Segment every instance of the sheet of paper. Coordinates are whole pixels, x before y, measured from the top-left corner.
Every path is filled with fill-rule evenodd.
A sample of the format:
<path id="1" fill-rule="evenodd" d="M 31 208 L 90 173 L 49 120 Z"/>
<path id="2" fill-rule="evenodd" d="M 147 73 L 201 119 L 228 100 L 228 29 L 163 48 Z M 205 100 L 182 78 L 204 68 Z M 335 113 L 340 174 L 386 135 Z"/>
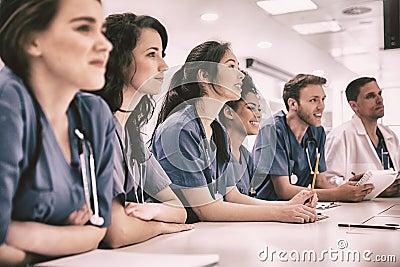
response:
<path id="1" fill-rule="evenodd" d="M 398 172 L 391 170 L 369 170 L 371 171 L 367 171 L 357 184 L 358 185 L 366 184 L 368 183 L 372 183 L 375 187 L 375 189 L 364 198 L 364 200 L 368 200 L 372 199 L 376 197 L 394 182 L 397 176 Z"/>
<path id="2" fill-rule="evenodd" d="M 90 252 L 49 261 L 37 264 L 33 266 L 72 267 L 81 267 L 94 266 L 98 267 L 121 266 L 152 266 L 175 267 L 189 267 L 212 266 L 216 265 L 219 260 L 219 256 L 216 254 L 158 254 L 154 253 L 150 254 L 146 253 L 122 252 L 114 250 L 102 250 L 98 249 Z"/>
<path id="3" fill-rule="evenodd" d="M 317 209 L 324 210 L 340 206 L 340 204 L 333 202 L 318 202 L 316 207 Z"/>

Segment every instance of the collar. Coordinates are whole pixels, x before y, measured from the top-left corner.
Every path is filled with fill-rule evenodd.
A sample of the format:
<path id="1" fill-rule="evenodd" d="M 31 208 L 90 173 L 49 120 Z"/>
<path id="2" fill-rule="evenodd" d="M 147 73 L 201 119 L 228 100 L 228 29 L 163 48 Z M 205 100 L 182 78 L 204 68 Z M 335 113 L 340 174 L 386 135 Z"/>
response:
<path id="1" fill-rule="evenodd" d="M 367 133 L 363 124 L 360 118 L 355 114 L 354 114 L 352 118 L 353 125 L 355 128 L 357 132 L 357 134 L 362 135 L 367 135 Z M 378 123 L 377 126 L 382 135 L 385 140 L 388 140 L 393 138 L 392 134 L 386 130 L 386 128 L 382 125 Z"/>

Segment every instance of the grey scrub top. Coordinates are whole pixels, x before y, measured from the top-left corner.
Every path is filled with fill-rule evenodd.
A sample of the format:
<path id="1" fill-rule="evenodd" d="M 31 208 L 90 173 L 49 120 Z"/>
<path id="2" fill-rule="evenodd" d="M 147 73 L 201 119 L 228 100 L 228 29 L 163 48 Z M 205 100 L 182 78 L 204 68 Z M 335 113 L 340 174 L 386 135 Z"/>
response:
<path id="1" fill-rule="evenodd" d="M 171 187 L 175 192 L 185 206 L 189 205 L 185 199 L 179 191 L 179 189 L 185 188 L 204 187 L 208 186 L 210 193 L 214 198 L 217 191 L 222 195 L 226 195 L 226 187 L 235 186 L 235 180 L 227 176 L 226 168 L 230 157 L 230 153 L 229 146 L 225 129 L 216 121 L 212 122 L 213 134 L 213 140 L 212 144 L 204 140 L 204 129 L 202 124 L 193 105 L 187 105 L 169 116 L 163 123 L 158 126 L 153 137 L 152 148 L 155 157 L 168 175 L 172 182 Z M 197 216 L 188 208 L 188 217 L 187 222 L 193 222 L 198 221 Z M 218 180 L 218 188 L 217 190 L 215 180 L 216 176 Z"/>
<path id="2" fill-rule="evenodd" d="M 300 144 L 286 123 L 286 115 L 282 110 L 273 116 L 274 118 L 276 133 L 276 149 L 270 170 L 267 174 L 262 167 L 263 163 L 260 157 L 262 150 L 267 147 L 263 143 L 268 142 L 268 133 L 271 129 L 271 125 L 267 125 L 261 128 L 255 142 L 253 154 L 257 163 L 255 176 L 265 176 L 269 175 L 282 176 L 289 176 L 289 182 L 293 174 L 297 176 L 297 180 L 294 184 L 299 186 L 306 187 L 310 184 L 312 180 L 311 169 L 314 170 L 316 161 L 316 146 L 318 146 L 320 157 L 318 169 L 319 172 L 326 172 L 326 167 L 324 150 L 326 135 L 322 126 L 315 127 L 310 125 Z M 268 180 L 262 188 L 257 193 L 257 198 L 269 200 L 279 200 L 274 188 L 271 180 Z M 310 165 L 306 153 L 306 146 L 308 146 L 309 153 Z M 314 137 L 315 141 L 312 141 Z"/>
<path id="3" fill-rule="evenodd" d="M 130 152 L 127 152 L 125 148 L 125 142 L 129 142 L 129 138 L 125 138 L 122 128 L 118 121 L 115 118 L 116 126 L 115 136 L 116 142 L 114 156 L 114 171 L 113 175 L 114 187 L 114 197 L 119 196 L 122 205 L 126 201 L 141 202 L 141 188 L 143 187 L 145 195 L 153 197 L 172 183 L 168 177 L 168 176 L 155 158 L 144 143 L 141 148 L 145 154 L 146 161 L 140 164 L 136 161 L 130 159 Z M 142 171 L 144 187 L 140 182 L 140 168 L 144 169 Z M 136 199 L 135 190 L 137 193 L 138 199 Z"/>
<path id="4" fill-rule="evenodd" d="M 249 151 L 242 145 L 239 148 L 240 153 L 240 157 L 239 162 L 232 154 L 227 169 L 227 176 L 235 178 L 236 182 L 236 186 L 239 192 L 246 195 L 249 195 L 250 191 L 251 180 L 254 172 L 253 167 L 254 166 L 252 158 Z"/>
<path id="5" fill-rule="evenodd" d="M 48 121 L 41 109 L 39 115 L 42 122 L 42 143 L 36 165 L 32 164 L 36 146 L 38 142 L 37 120 L 33 101 L 21 80 L 9 69 L 5 67 L 0 72 L 0 212 L 0 244 L 4 242 L 11 220 L 24 221 L 34 221 L 54 225 L 61 225 L 70 214 L 85 205 L 85 199 L 82 182 L 81 169 L 78 152 L 78 139 L 74 132 L 78 126 L 79 117 L 82 124 L 81 131 L 85 133 L 85 139 L 90 141 L 93 149 L 100 215 L 105 221 L 102 227 L 110 226 L 111 218 L 112 184 L 111 178 L 113 167 L 113 162 L 109 160 L 113 155 L 114 126 L 113 117 L 106 103 L 98 96 L 81 92 L 77 93 L 67 112 L 71 147 L 71 164 L 67 163 Z M 88 169 L 88 179 L 90 194 L 92 198 L 90 174 Z M 88 146 L 85 142 L 85 151 L 88 152 Z M 88 160 L 90 154 L 84 153 Z"/>

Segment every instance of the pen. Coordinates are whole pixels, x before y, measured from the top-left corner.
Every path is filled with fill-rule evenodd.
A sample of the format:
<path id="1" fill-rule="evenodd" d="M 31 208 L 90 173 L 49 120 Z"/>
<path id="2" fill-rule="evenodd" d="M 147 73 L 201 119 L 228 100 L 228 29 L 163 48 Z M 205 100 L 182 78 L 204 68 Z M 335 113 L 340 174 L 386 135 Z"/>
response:
<path id="1" fill-rule="evenodd" d="M 381 225 L 377 225 L 359 224 L 353 224 L 343 223 L 339 223 L 338 226 L 341 227 L 347 227 L 364 228 L 382 229 L 392 230 L 396 230 L 400 229 L 400 227 L 398 226 L 393 226 Z"/>
<path id="2" fill-rule="evenodd" d="M 312 184 L 311 189 L 313 190 L 315 186 L 316 176 L 318 168 L 319 160 L 320 156 L 320 152 L 319 154 L 318 152 L 316 160 L 315 168 L 313 176 Z"/>

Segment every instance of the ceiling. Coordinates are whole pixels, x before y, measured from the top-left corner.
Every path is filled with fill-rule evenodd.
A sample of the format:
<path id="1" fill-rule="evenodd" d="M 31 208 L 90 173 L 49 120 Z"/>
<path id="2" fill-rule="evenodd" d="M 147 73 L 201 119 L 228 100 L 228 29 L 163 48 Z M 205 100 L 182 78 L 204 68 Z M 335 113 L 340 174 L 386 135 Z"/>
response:
<path id="1" fill-rule="evenodd" d="M 400 65 L 400 49 L 383 50 L 383 0 L 312 0 L 318 6 L 317 10 L 300 12 L 271 16 L 256 4 L 256 0 L 135 0 L 103 0 L 106 15 L 117 12 L 132 12 L 138 14 L 146 14 L 158 18 L 166 27 L 169 34 L 169 41 L 166 60 L 170 66 L 182 64 L 190 50 L 199 43 L 212 39 L 227 41 L 231 42 L 234 51 L 244 66 L 246 57 L 256 58 L 293 74 L 301 72 L 309 73 L 322 70 L 331 88 L 342 90 L 349 81 L 361 75 L 375 76 L 382 87 L 400 87 L 400 80 L 396 78 Z M 301 35 L 292 29 L 292 25 L 301 23 L 316 22 L 325 20 L 336 20 L 342 28 L 339 32 L 308 35 Z M 366 7 L 372 9 L 369 13 L 358 15 L 346 15 L 341 12 L 348 7 Z M 216 13 L 220 16 L 217 21 L 208 22 L 202 21 L 199 17 L 204 13 Z M 260 48 L 256 45 L 261 41 L 267 41 L 273 44 L 271 48 Z M 333 48 L 336 53 L 335 57 L 331 55 Z M 344 56 L 342 51 L 351 51 Z"/>

